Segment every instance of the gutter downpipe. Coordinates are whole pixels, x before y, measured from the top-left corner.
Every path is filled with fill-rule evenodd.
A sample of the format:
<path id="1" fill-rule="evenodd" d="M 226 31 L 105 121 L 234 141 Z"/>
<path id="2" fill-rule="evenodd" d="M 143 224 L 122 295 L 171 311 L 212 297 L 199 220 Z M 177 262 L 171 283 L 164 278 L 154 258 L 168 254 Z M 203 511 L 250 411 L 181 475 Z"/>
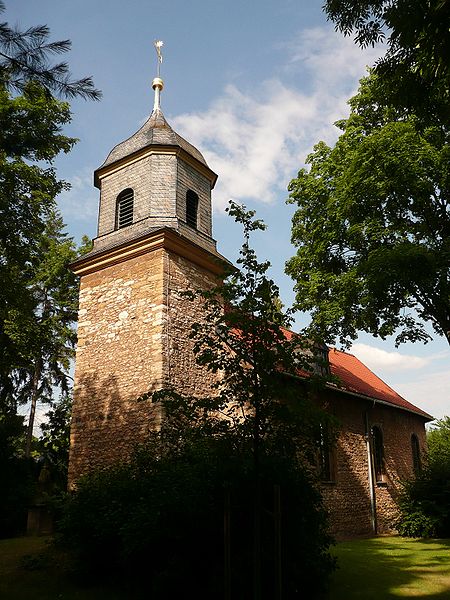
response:
<path id="1" fill-rule="evenodd" d="M 367 453 L 368 465 L 369 488 L 370 492 L 371 520 L 372 530 L 375 535 L 377 534 L 377 522 L 376 503 L 375 484 L 374 479 L 373 458 L 371 448 L 370 438 L 369 417 L 369 409 L 367 409 L 365 413 L 365 436 Z"/>

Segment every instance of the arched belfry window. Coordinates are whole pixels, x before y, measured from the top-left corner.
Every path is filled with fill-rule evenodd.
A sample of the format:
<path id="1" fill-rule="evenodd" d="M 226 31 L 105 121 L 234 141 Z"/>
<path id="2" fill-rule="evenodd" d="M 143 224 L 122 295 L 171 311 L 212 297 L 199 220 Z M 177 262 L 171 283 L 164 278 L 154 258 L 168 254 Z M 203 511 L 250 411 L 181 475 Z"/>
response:
<path id="1" fill-rule="evenodd" d="M 197 194 L 192 190 L 188 190 L 186 194 L 186 222 L 190 227 L 197 228 L 198 210 L 198 206 L 199 198 Z"/>
<path id="2" fill-rule="evenodd" d="M 134 193 L 131 188 L 127 188 L 120 193 L 117 198 L 116 217 L 116 230 L 130 225 L 133 223 Z"/>
<path id="3" fill-rule="evenodd" d="M 418 473 L 421 469 L 421 456 L 419 440 L 416 434 L 413 433 L 411 437 L 411 446 L 412 454 L 413 468 L 415 473 Z"/>
<path id="4" fill-rule="evenodd" d="M 384 452 L 383 435 L 380 427 L 376 425 L 372 427 L 372 440 L 373 462 L 375 477 L 377 482 L 382 482 L 385 471 L 384 460 Z"/>

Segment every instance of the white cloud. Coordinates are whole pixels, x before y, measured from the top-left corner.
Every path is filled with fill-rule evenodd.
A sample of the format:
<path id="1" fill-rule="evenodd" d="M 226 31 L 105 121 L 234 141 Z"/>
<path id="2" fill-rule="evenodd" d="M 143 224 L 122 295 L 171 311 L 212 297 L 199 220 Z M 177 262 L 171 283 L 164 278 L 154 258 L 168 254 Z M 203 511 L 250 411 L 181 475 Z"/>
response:
<path id="1" fill-rule="evenodd" d="M 278 196 L 286 197 L 286 185 L 295 174 L 316 142 L 322 139 L 330 143 L 336 139 L 337 132 L 332 123 L 347 114 L 346 100 L 357 88 L 357 80 L 364 75 L 366 64 L 373 62 L 376 52 L 363 53 L 353 42 L 325 28 L 315 28 L 302 33 L 302 38 L 286 45 L 288 55 L 286 63 L 279 71 L 287 73 L 299 68 L 306 71 L 309 78 L 307 92 L 285 84 L 280 78 L 263 81 L 257 90 L 245 92 L 232 85 L 228 85 L 221 96 L 215 100 L 205 112 L 180 115 L 172 120 L 173 127 L 204 152 L 208 162 L 220 176 L 215 192 L 215 205 L 222 209 L 230 198 L 251 200 L 257 202 L 272 202 Z"/>
<path id="2" fill-rule="evenodd" d="M 441 368 L 439 362 L 447 363 L 450 358 L 450 354 L 447 349 L 425 356 L 420 356 L 393 351 L 388 351 L 361 343 L 356 343 L 351 348 L 351 352 L 379 376 L 392 386 L 399 394 L 415 405 L 437 418 L 441 418 L 445 415 L 450 415 L 450 370 Z"/>
<path id="3" fill-rule="evenodd" d="M 450 371 L 447 369 L 436 371 L 429 371 L 413 381 L 401 383 L 396 385 L 396 390 L 409 401 L 418 406 L 436 418 L 440 418 L 450 415 Z"/>
<path id="4" fill-rule="evenodd" d="M 58 198 L 58 204 L 63 216 L 65 222 L 72 222 L 76 221 L 90 224 L 97 221 L 98 199 L 98 193 L 93 186 L 92 177 L 93 169 L 86 167 L 68 180 L 71 185 L 70 190 L 62 192 Z"/>
<path id="5" fill-rule="evenodd" d="M 365 67 L 372 65 L 381 54 L 383 50 L 381 45 L 374 48 L 368 48 L 363 51 L 356 45 L 351 37 L 344 37 L 326 27 L 317 27 L 302 31 L 300 35 L 285 45 L 290 57 L 286 66 L 287 69 L 302 68 L 309 70 L 315 77 L 317 87 L 331 87 L 341 89 L 347 86 L 349 80 L 357 81 L 364 75 Z"/>
<path id="6" fill-rule="evenodd" d="M 407 354 L 403 354 L 396 351 L 388 351 L 365 344 L 360 343 L 352 344 L 351 352 L 372 370 L 376 372 L 381 369 L 385 371 L 417 370 L 427 366 L 435 357 L 431 356 L 423 357 Z"/>

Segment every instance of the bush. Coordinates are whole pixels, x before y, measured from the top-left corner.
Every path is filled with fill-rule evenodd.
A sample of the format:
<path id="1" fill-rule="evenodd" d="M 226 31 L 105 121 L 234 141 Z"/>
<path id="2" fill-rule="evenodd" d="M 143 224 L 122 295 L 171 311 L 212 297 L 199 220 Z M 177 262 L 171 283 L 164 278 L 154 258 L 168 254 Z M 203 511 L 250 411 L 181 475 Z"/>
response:
<path id="1" fill-rule="evenodd" d="M 28 509 L 32 498 L 35 492 L 36 466 L 33 460 L 24 458 L 20 447 L 23 440 L 24 430 L 23 417 L 11 414 L 0 414 L 0 515 L 0 538 L 10 537 L 23 534 L 26 530 Z"/>
<path id="2" fill-rule="evenodd" d="M 76 552 L 80 566 L 109 577 L 115 572 L 145 589 L 148 596 L 156 599 L 192 595 L 199 599 L 222 597 L 224 587 L 224 506 L 229 498 L 231 525 L 231 580 L 233 593 L 246 598 L 252 595 L 254 487 L 251 461 L 242 456 L 227 456 L 220 444 L 192 445 L 175 456 L 156 459 L 153 451 L 143 450 L 137 453 L 129 464 L 120 465 L 84 478 L 69 503 L 61 526 L 62 540 Z M 335 563 L 329 552 L 331 540 L 327 532 L 327 523 L 320 496 L 308 474 L 286 459 L 265 457 L 261 465 L 261 495 L 263 507 L 262 535 L 262 580 L 263 598 L 274 598 L 275 573 L 273 499 L 275 483 L 281 486 L 283 597 L 287 598 L 306 597 L 313 598 L 323 590 Z"/>
<path id="3" fill-rule="evenodd" d="M 448 417 L 438 423 L 438 427 L 429 433 L 429 455 L 424 469 L 417 474 L 413 480 L 405 483 L 399 506 L 401 515 L 397 525 L 398 530 L 401 535 L 413 537 L 450 537 L 450 421 Z"/>

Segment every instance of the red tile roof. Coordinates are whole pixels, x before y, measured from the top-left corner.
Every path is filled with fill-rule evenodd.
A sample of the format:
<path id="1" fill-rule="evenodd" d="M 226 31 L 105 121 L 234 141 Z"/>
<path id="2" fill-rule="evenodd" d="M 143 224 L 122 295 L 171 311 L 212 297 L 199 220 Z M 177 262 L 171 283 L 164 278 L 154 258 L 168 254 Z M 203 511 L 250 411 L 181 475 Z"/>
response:
<path id="1" fill-rule="evenodd" d="M 332 374 L 338 377 L 344 390 L 375 399 L 408 411 L 413 412 L 424 417 L 429 420 L 434 419 L 430 415 L 415 406 L 406 400 L 396 392 L 378 377 L 367 367 L 353 355 L 333 348 L 329 350 L 329 361 Z"/>

